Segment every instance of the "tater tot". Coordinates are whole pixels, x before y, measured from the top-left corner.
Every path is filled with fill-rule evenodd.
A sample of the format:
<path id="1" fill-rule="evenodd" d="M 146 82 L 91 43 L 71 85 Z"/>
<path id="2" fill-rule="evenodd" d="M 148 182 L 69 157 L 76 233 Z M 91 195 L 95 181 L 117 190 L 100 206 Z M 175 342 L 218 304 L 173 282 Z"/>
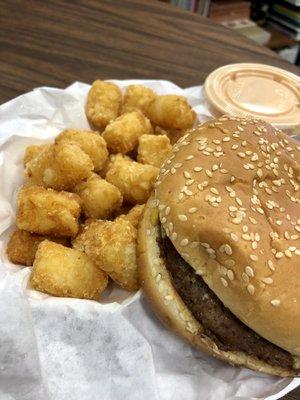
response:
<path id="1" fill-rule="evenodd" d="M 26 147 L 24 156 L 23 160 L 25 167 L 27 163 L 33 159 L 39 154 L 43 151 L 51 146 L 51 144 L 44 144 L 42 145 L 31 145 Z"/>
<path id="2" fill-rule="evenodd" d="M 164 128 L 179 129 L 186 129 L 192 127 L 196 119 L 196 115 L 189 104 L 186 98 L 182 96 L 174 95 L 161 95 L 156 97 L 149 105 L 146 114 L 151 121 L 152 122 Z"/>
<path id="3" fill-rule="evenodd" d="M 186 130 L 172 129 L 164 129 L 158 126 L 155 126 L 154 130 L 154 134 L 157 135 L 167 135 L 170 140 L 171 145 L 174 145 L 186 132 Z"/>
<path id="4" fill-rule="evenodd" d="M 77 183 L 84 179 L 88 178 L 91 174 L 94 167 L 91 159 L 76 143 L 67 143 L 63 141 L 48 147 L 29 162 L 27 163 L 25 171 L 25 176 L 34 184 L 59 190 L 72 190 Z"/>
<path id="5" fill-rule="evenodd" d="M 120 90 L 118 86 L 112 83 L 99 80 L 93 81 L 93 83 L 88 95 L 86 110 L 86 114 L 89 121 L 93 126 L 101 130 L 111 121 L 117 118 L 120 113 L 122 100 L 122 95 Z"/>
<path id="6" fill-rule="evenodd" d="M 12 263 L 25 265 L 32 266 L 38 246 L 41 242 L 48 238 L 47 237 L 35 234 L 22 230 L 16 229 L 11 236 L 7 246 L 7 254 L 8 258 Z M 52 238 L 48 240 L 51 240 L 61 244 L 68 245 L 68 238 Z"/>
<path id="7" fill-rule="evenodd" d="M 156 97 L 156 93 L 149 88 L 142 85 L 131 85 L 127 87 L 125 92 L 123 104 L 123 113 L 130 112 L 135 110 L 139 110 L 146 113 L 148 107 L 151 101 Z"/>
<path id="8" fill-rule="evenodd" d="M 169 138 L 165 135 L 142 135 L 139 139 L 138 152 L 137 161 L 143 164 L 149 164 L 159 168 L 170 153 L 172 149 Z"/>
<path id="9" fill-rule="evenodd" d="M 145 204 L 141 204 L 143 205 L 137 205 L 130 209 L 128 213 L 127 211 L 127 214 L 122 214 L 118 217 L 121 218 L 122 218 L 128 221 L 136 228 L 138 227 L 138 224 L 142 213 L 144 209 Z"/>
<path id="10" fill-rule="evenodd" d="M 66 192 L 58 192 L 51 189 L 47 189 L 37 186 L 25 186 L 20 191 L 18 197 L 18 207 L 16 219 L 16 224 L 19 229 L 26 230 L 32 233 L 57 236 L 67 236 L 72 237 L 76 235 L 79 228 L 78 219 L 81 211 L 80 204 L 80 199 L 78 195 Z"/>
<path id="11" fill-rule="evenodd" d="M 152 190 L 154 183 L 159 171 L 159 169 L 150 165 L 145 165 L 134 161 L 128 157 L 118 154 L 112 160 L 109 166 L 106 176 L 106 180 L 119 188 L 125 200 L 133 204 L 142 204 L 146 202 Z"/>
<path id="12" fill-rule="evenodd" d="M 87 131 L 73 130 L 69 129 L 60 133 L 60 135 L 56 138 L 55 143 L 68 142 L 73 142 L 77 144 L 81 149 L 84 152 L 90 157 L 93 163 L 95 171 L 100 171 L 105 164 L 108 158 L 108 153 L 107 146 L 105 141 L 100 134 L 94 131 Z"/>
<path id="13" fill-rule="evenodd" d="M 75 191 L 80 197 L 82 201 L 82 208 L 87 218 L 88 217 L 98 219 L 105 219 L 111 215 L 121 206 L 123 198 L 120 191 L 117 187 L 103 179 L 96 174 L 93 174 L 89 179 L 80 183 L 75 187 Z"/>
<path id="14" fill-rule="evenodd" d="M 122 115 L 108 125 L 102 135 L 106 142 L 108 147 L 109 151 L 113 153 L 120 153 L 125 154 L 133 150 L 138 143 L 138 139 L 141 135 L 146 134 L 152 133 L 152 127 L 150 121 L 139 111 L 134 111 L 129 113 Z"/>
<path id="15" fill-rule="evenodd" d="M 137 230 L 127 220 L 120 218 L 114 221 L 97 221 L 89 223 L 84 229 L 82 233 L 77 236 L 73 243 L 75 248 L 85 252 L 97 265 L 100 268 L 105 271 L 121 286 L 129 291 L 133 291 L 139 288 L 137 268 L 137 257 L 136 252 Z"/>
<path id="16" fill-rule="evenodd" d="M 55 296 L 66 297 L 71 297 L 87 299 L 99 299 L 100 295 L 106 287 L 108 282 L 108 277 L 106 273 L 100 270 L 86 254 L 80 251 L 62 246 L 62 245 L 46 240 L 39 245 L 36 255 L 30 280 L 32 288 Z"/>

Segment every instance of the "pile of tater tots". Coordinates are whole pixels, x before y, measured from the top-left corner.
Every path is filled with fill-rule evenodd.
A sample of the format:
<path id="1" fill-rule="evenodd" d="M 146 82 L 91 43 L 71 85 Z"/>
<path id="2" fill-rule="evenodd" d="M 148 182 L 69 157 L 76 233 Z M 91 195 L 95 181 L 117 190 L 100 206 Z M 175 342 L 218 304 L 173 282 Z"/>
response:
<path id="1" fill-rule="evenodd" d="M 123 96 L 118 86 L 113 83 L 97 80 L 93 84 L 88 94 L 86 112 L 91 130 L 68 129 L 61 132 L 52 143 L 28 146 L 25 150 L 24 163 L 26 180 L 18 195 L 16 221 L 16 227 L 7 246 L 7 254 L 10 261 L 22 265 L 33 266 L 30 279 L 31 288 L 56 296 L 97 299 L 105 289 L 110 279 L 128 291 L 136 291 L 139 287 L 137 265 L 136 243 L 138 223 L 145 203 L 149 197 L 161 165 L 172 149 L 172 144 L 181 136 L 183 131 L 194 125 L 196 116 L 185 98 L 177 95 L 158 95 L 149 88 L 139 85 L 128 86 Z"/>

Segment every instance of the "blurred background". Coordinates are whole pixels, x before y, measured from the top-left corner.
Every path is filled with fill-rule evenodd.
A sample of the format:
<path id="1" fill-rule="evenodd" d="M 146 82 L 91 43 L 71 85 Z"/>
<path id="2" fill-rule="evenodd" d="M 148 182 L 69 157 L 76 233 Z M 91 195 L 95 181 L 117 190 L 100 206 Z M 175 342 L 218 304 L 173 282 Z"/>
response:
<path id="1" fill-rule="evenodd" d="M 246 36 L 252 40 L 277 52 L 281 57 L 294 64 L 300 66 L 300 0 L 254 0 L 250 1 L 238 0 L 161 0 L 186 10 L 199 14 L 238 32 Z"/>

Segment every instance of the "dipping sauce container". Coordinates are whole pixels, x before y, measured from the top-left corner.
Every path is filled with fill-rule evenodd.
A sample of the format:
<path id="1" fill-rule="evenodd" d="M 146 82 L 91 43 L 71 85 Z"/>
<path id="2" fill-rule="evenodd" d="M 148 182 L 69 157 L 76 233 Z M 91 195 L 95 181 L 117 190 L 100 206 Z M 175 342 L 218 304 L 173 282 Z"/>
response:
<path id="1" fill-rule="evenodd" d="M 209 109 L 214 116 L 219 116 L 223 114 L 227 114 L 244 117 L 248 115 L 254 117 L 265 120 L 277 128 L 283 130 L 288 134 L 293 136 L 300 133 L 300 77 L 292 73 L 279 68 L 263 64 L 249 63 L 240 63 L 223 66 L 214 71 L 206 78 L 204 87 Z"/>

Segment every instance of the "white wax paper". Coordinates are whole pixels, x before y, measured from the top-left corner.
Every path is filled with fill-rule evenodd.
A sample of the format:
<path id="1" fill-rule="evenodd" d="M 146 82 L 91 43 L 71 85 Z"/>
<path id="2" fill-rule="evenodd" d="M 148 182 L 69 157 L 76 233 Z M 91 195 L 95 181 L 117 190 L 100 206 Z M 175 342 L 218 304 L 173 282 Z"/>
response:
<path id="1" fill-rule="evenodd" d="M 76 299 L 56 298 L 31 290 L 27 285 L 30 269 L 11 264 L 7 259 L 5 252 L 6 243 L 15 223 L 15 205 L 16 195 L 23 180 L 23 170 L 22 159 L 25 147 L 30 144 L 51 141 L 63 128 L 89 128 L 85 115 L 84 108 L 89 85 L 75 83 L 66 89 L 40 88 L 4 104 L 0 108 L 0 310 L 0 400 L 203 400 L 256 399 L 277 399 L 300 384 L 299 378 L 293 380 L 275 378 L 244 369 L 234 368 L 205 355 L 189 346 L 163 327 L 153 314 L 141 292 L 131 294 L 111 286 L 99 302 Z M 168 81 L 131 81 L 114 81 L 123 88 L 132 83 L 142 83 L 161 94 L 170 93 L 184 94 L 197 112 L 199 119 L 203 120 L 210 116 L 204 100 L 201 87 L 195 87 L 183 90 Z"/>

